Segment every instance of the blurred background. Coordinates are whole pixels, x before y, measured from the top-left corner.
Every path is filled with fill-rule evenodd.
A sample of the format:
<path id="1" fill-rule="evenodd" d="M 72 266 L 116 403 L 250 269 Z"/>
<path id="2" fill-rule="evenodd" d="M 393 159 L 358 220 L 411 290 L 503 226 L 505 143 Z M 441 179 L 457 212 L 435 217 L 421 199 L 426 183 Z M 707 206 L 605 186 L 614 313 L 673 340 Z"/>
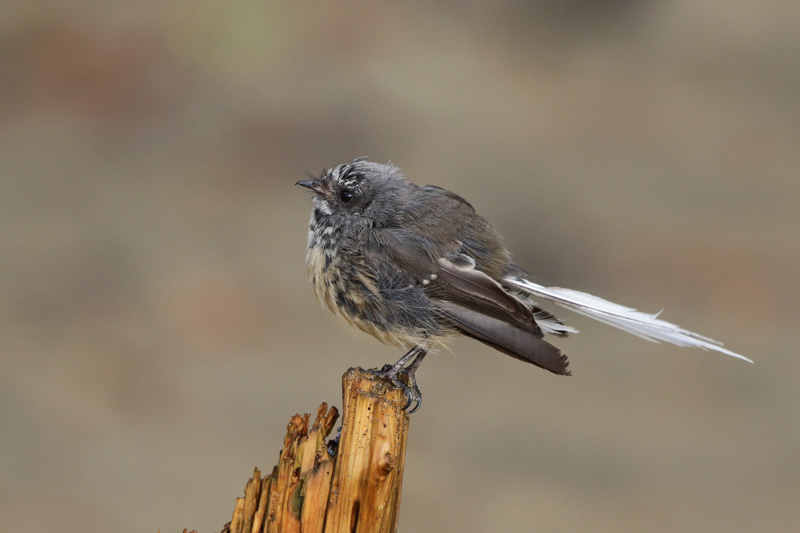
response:
<path id="1" fill-rule="evenodd" d="M 794 0 L 554 1 L 335 2 L 26 0 L 0 6 L 0 511 L 5 529 L 26 531 L 219 532 L 255 465 L 268 471 L 276 462 L 288 419 L 294 412 L 314 412 L 321 400 L 340 406 L 340 376 L 350 366 L 381 366 L 400 355 L 318 307 L 303 264 L 311 193 L 294 185 L 304 171 L 314 172 L 362 155 L 400 166 L 415 183 L 440 185 L 462 194 L 503 233 L 516 258 L 543 284 L 576 288 L 650 312 L 716 339 L 757 362 L 754 366 L 719 354 L 652 344 L 563 311 L 559 314 L 583 333 L 558 343 L 572 360 L 573 378 L 558 378 L 465 339 L 425 362 L 419 375 L 426 402 L 412 421 L 400 523 L 401 531 L 787 531 L 800 522 L 799 241 L 800 157 L 800 4 Z"/>

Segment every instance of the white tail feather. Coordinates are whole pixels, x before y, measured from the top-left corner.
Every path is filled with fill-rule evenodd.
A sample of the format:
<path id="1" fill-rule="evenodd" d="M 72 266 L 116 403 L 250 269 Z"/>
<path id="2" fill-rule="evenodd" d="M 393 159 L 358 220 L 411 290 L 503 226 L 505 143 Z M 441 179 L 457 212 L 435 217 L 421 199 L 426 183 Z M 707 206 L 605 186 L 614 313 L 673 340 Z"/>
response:
<path id="1" fill-rule="evenodd" d="M 546 333 L 561 336 L 568 334 L 576 334 L 580 332 L 572 327 L 564 324 L 556 320 L 540 317 L 535 315 L 536 324 Z"/>
<path id="2" fill-rule="evenodd" d="M 724 348 L 720 342 L 700 335 L 658 318 L 660 313 L 650 314 L 638 311 L 583 292 L 563 288 L 545 287 L 521 278 L 509 277 L 504 280 L 510 285 L 543 300 L 548 301 L 653 342 L 664 341 L 683 347 L 687 346 L 716 351 L 753 363 L 750 359 Z"/>

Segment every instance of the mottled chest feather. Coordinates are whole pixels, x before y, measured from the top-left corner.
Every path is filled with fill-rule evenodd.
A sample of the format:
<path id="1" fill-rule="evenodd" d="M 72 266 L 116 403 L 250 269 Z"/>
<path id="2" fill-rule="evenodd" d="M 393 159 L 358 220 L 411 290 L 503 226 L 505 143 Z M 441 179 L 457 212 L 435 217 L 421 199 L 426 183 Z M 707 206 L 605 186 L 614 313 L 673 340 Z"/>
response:
<path id="1" fill-rule="evenodd" d="M 308 236 L 308 247 L 306 257 L 306 262 L 309 278 L 314 288 L 315 294 L 320 303 L 328 306 L 333 312 L 338 313 L 338 308 L 336 304 L 336 295 L 344 289 L 341 277 L 341 260 L 337 253 L 338 246 L 333 236 L 337 232 L 333 226 L 324 226 L 317 223 L 313 213 Z"/>
<path id="2" fill-rule="evenodd" d="M 424 291 L 424 285 L 418 283 L 408 272 L 386 260 L 376 260 L 375 251 L 367 252 L 359 238 L 363 233 L 345 235 L 342 229 L 332 225 L 324 225 L 312 215 L 306 259 L 309 277 L 313 285 L 318 301 L 359 329 L 372 335 L 382 342 L 405 347 L 420 345 L 439 345 L 439 338 L 451 334 L 449 328 L 442 327 L 436 315 L 433 303 Z"/>

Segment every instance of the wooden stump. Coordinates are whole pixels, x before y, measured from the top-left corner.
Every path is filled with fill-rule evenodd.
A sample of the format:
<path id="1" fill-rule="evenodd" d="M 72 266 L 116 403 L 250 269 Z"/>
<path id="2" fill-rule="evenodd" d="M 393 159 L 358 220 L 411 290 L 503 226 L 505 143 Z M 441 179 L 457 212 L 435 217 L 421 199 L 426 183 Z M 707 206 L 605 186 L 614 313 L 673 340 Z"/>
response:
<path id="1" fill-rule="evenodd" d="M 223 528 L 223 533 L 339 533 L 395 532 L 397 526 L 409 419 L 403 408 L 406 402 L 401 390 L 369 371 L 351 367 L 343 377 L 343 393 L 344 403 L 341 433 L 337 451 L 335 441 L 325 442 L 338 418 L 338 411 L 324 403 L 320 405 L 314 423 L 309 430 L 310 414 L 296 415 L 290 419 L 279 460 L 269 476 L 262 478 L 258 468 L 245 486 L 245 496 L 237 499 L 232 521 Z"/>

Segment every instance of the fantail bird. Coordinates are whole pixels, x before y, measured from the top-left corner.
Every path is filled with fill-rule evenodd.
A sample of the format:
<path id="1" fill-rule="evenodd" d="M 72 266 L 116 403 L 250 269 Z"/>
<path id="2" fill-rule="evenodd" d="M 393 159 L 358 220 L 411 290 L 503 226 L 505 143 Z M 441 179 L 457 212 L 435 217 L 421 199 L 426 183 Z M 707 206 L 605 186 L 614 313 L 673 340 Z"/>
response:
<path id="1" fill-rule="evenodd" d="M 309 274 L 318 299 L 355 326 L 383 342 L 410 350 L 393 365 L 385 365 L 380 372 L 403 390 L 414 413 L 420 406 L 421 396 L 414 373 L 428 351 L 442 346 L 455 335 L 464 334 L 507 354 L 560 375 L 570 375 L 567 357 L 543 338 L 545 333 L 560 337 L 577 331 L 537 305 L 534 299 L 551 302 L 646 339 L 717 351 L 748 361 L 752 361 L 723 347 L 720 343 L 659 319 L 657 314 L 646 314 L 579 291 L 541 286 L 527 279 L 528 274 L 513 261 L 499 234 L 466 200 L 451 192 L 435 186 L 421 186 L 408 182 L 396 166 L 374 163 L 361 158 L 324 170 L 319 177 L 296 182 L 314 191 L 306 260 Z"/>

